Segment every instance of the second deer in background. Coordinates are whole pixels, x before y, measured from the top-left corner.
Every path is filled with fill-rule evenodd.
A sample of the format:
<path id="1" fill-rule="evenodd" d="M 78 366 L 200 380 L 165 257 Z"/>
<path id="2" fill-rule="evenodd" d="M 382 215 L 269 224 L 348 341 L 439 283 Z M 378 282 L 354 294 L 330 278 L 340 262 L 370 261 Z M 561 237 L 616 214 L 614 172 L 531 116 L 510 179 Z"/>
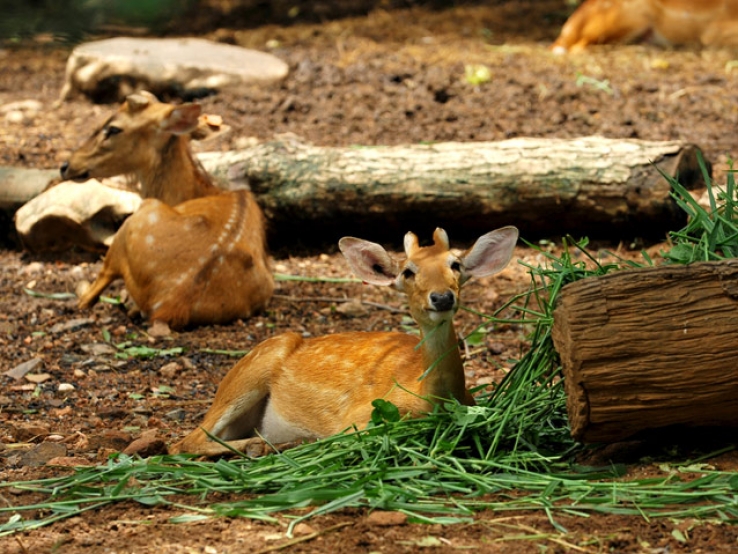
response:
<path id="1" fill-rule="evenodd" d="M 126 220 L 116 234 L 97 279 L 80 298 L 79 307 L 90 307 L 112 281 L 122 278 L 131 297 L 142 312 L 152 321 L 162 321 L 175 328 L 192 325 L 225 323 L 238 318 L 245 318 L 264 308 L 273 293 L 274 285 L 268 263 L 263 215 L 252 194 L 245 190 L 225 192 L 214 185 L 207 174 L 194 159 L 189 147 L 190 134 L 198 128 L 200 108 L 197 104 L 172 105 L 158 102 L 149 92 L 130 95 L 117 112 L 82 145 L 61 168 L 62 178 L 79 180 L 110 177 L 120 174 L 132 174 L 140 179 L 143 202 L 138 210 Z"/>
<path id="2" fill-rule="evenodd" d="M 657 42 L 675 45 L 684 44 L 693 44 L 705 46 L 738 46 L 738 0 L 585 0 L 565 23 L 559 36 L 552 46 L 555 53 L 580 52 L 592 44 L 625 43 L 650 38 Z"/>

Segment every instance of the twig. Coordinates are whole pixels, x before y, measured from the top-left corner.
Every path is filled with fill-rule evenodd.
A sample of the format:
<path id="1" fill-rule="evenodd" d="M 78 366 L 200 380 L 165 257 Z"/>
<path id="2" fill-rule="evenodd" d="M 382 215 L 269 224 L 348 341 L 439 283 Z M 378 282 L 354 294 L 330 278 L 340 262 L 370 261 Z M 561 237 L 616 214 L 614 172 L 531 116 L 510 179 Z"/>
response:
<path id="1" fill-rule="evenodd" d="M 353 524 L 352 522 L 343 522 L 322 530 L 297 538 L 292 539 L 284 543 L 263 549 L 256 552 L 255 554 L 263 554 L 271 552 L 279 551 L 294 545 L 311 540 L 325 534 Z"/>

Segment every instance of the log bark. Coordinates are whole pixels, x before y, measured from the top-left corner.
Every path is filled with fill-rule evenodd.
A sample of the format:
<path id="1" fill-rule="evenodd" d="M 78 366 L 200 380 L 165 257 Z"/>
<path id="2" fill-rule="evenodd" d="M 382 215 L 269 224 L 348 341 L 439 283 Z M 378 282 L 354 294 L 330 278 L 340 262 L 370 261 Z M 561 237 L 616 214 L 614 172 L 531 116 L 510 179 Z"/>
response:
<path id="1" fill-rule="evenodd" d="M 562 362 L 572 436 L 584 442 L 605 442 L 621 440 L 647 430 L 673 426 L 738 426 L 738 340 L 738 260 L 622 271 L 601 277 L 585 279 L 563 287 L 554 315 L 553 340 Z"/>
<path id="2" fill-rule="evenodd" d="M 45 190 L 54 179 L 59 179 L 59 170 L 44 170 L 8 167 L 0 167 L 0 209 L 9 211 L 13 211 Z"/>
<path id="3" fill-rule="evenodd" d="M 678 178 L 689 190 L 704 187 L 694 145 L 678 142 L 655 142 L 587 137 L 575 139 L 521 138 L 497 142 L 448 143 L 402 146 L 344 148 L 315 146 L 287 137 L 240 151 L 200 155 L 206 169 L 221 177 L 248 182 L 278 232 L 298 238 L 308 223 L 310 232 L 340 236 L 372 227 L 374 236 L 385 234 L 393 236 L 411 229 L 421 233 L 440 225 L 457 235 L 462 231 L 471 237 L 503 224 L 516 224 L 525 236 L 584 234 L 591 237 L 644 236 L 663 238 L 666 232 L 685 225 L 685 217 L 670 197 L 670 186 L 659 171 Z"/>

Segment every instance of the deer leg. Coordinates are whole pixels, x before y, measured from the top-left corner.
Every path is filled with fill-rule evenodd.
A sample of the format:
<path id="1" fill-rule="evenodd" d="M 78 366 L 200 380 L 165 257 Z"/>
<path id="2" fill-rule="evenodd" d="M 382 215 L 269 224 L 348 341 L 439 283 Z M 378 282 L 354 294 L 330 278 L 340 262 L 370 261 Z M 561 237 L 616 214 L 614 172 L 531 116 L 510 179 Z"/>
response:
<path id="1" fill-rule="evenodd" d="M 184 452 L 207 455 L 216 455 L 223 446 L 209 440 L 208 433 L 224 441 L 238 445 L 240 440 L 254 437 L 260 428 L 269 400 L 270 390 L 274 379 L 285 359 L 290 356 L 302 341 L 300 335 L 293 333 L 287 333 L 270 339 L 258 345 L 229 371 L 219 386 L 211 407 L 205 415 L 202 425 L 183 439 L 170 447 L 169 452 L 173 454 Z"/>
<path id="2" fill-rule="evenodd" d="M 80 298 L 78 302 L 78 306 L 80 309 L 84 309 L 88 308 L 97 302 L 101 294 L 110 283 L 117 279 L 120 275 L 104 266 L 102 271 L 98 275 L 94 282 L 84 293 Z"/>

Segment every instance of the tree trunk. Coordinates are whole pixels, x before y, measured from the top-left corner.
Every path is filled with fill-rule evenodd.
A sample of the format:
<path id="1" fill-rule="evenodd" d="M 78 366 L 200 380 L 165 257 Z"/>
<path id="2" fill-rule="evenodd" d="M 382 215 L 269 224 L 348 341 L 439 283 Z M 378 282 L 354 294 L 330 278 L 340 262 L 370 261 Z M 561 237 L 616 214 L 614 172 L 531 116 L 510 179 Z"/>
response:
<path id="1" fill-rule="evenodd" d="M 372 237 L 396 236 L 410 229 L 423 233 L 443 225 L 455 237 L 460 233 L 472 237 L 504 224 L 516 224 L 526 237 L 570 234 L 591 236 L 645 236 L 663 238 L 666 232 L 685 225 L 685 217 L 670 197 L 670 186 L 659 171 L 678 178 L 689 189 L 705 187 L 697 162 L 697 147 L 685 143 L 606 139 L 598 136 L 573 139 L 520 138 L 498 142 L 449 143 L 403 146 L 338 148 L 314 146 L 285 137 L 244 150 L 200 155 L 207 169 L 219 176 L 248 182 L 268 215 L 277 234 L 297 240 L 306 230 L 335 237 L 372 230 Z"/>
<path id="2" fill-rule="evenodd" d="M 697 263 L 690 266 L 673 266 L 623 271 L 602 277 L 585 279 L 563 287 L 554 316 L 553 339 L 562 361 L 572 435 L 583 442 L 617 441 L 646 430 L 676 425 L 738 427 L 738 341 L 738 259 L 721 262 Z"/>

